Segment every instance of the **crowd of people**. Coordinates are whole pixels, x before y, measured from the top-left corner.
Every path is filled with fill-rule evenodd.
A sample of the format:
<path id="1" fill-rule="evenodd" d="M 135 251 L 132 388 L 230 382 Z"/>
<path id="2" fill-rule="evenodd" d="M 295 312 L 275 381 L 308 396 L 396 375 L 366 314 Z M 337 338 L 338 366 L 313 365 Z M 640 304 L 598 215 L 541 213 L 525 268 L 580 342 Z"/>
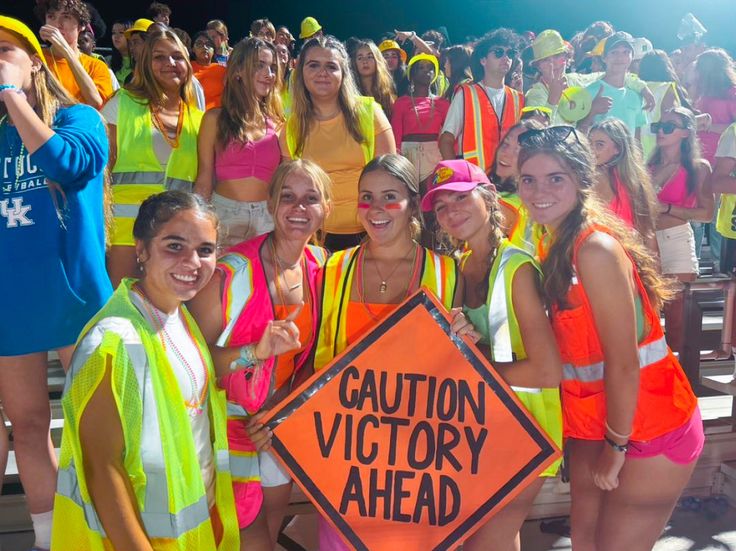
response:
<path id="1" fill-rule="evenodd" d="M 0 15 L 0 241 L 6 260 L 0 274 L 8 290 L 0 323 L 0 404 L 12 428 L 17 464 L 34 527 L 36 550 L 273 550 L 289 501 L 293 480 L 269 451 L 272 433 L 262 423 L 265 413 L 424 286 L 447 308 L 454 333 L 476 344 L 542 429 L 565 453 L 572 495 L 571 526 L 574 549 L 652 549 L 690 477 L 705 440 L 696 398 L 675 355 L 683 347 L 682 286 L 699 275 L 702 235 L 707 232 L 715 272 L 731 273 L 736 263 L 736 67 L 726 50 L 705 46 L 704 29 L 689 15 L 680 50 L 668 53 L 601 20 L 566 40 L 554 29 L 536 33 L 499 28 L 467 43 L 451 45 L 440 31 L 398 30 L 377 40 L 352 37 L 341 42 L 312 17 L 303 19 L 298 36 L 266 19 L 255 20 L 242 40 L 231 39 L 225 21 L 212 20 L 191 36 L 179 27 L 169 6 L 154 1 L 143 18 L 112 23 L 112 58 L 93 52 L 105 26 L 94 7 L 80 0 L 37 0 L 38 27 Z M 557 462 L 465 540 L 464 550 L 520 549 L 519 531 L 545 479 L 559 474 Z M 51 440 L 46 361 L 55 350 L 66 372 L 63 437 L 58 461 Z M 319 519 L 320 550 L 348 549 L 331 524 Z M 9 452 L 5 424 L 0 422 L 0 476 Z"/>

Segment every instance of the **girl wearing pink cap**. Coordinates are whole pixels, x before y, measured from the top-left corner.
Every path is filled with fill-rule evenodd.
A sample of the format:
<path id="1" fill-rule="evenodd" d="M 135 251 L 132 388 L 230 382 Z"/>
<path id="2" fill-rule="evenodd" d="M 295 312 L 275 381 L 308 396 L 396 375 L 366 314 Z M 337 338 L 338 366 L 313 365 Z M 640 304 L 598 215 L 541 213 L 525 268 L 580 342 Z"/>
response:
<path id="1" fill-rule="evenodd" d="M 558 387 L 562 374 L 562 366 L 553 334 L 539 291 L 541 272 L 532 255 L 514 246 L 503 236 L 501 216 L 495 189 L 480 168 L 464 160 L 450 160 L 439 163 L 431 180 L 430 189 L 421 201 L 422 210 L 434 212 L 439 228 L 439 241 L 450 240 L 458 253 L 462 252 L 460 266 L 465 283 L 463 295 L 463 312 L 481 338 L 477 344 L 539 424 L 560 447 L 562 443 L 562 421 Z M 560 464 L 556 462 L 535 481 L 464 542 L 464 551 L 519 548 L 519 531 L 546 477 L 554 477 Z"/>

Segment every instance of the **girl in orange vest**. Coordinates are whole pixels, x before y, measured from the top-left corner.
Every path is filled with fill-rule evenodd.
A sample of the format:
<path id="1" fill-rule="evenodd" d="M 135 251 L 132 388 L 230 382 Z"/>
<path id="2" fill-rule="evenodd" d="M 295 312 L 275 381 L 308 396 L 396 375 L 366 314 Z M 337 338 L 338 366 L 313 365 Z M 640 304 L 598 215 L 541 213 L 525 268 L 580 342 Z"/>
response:
<path id="1" fill-rule="evenodd" d="M 691 475 L 705 439 L 696 399 L 682 369 L 666 345 L 657 312 L 672 293 L 657 273 L 653 258 L 640 241 L 590 195 L 595 179 L 594 160 L 586 139 L 571 127 L 557 126 L 521 134 L 519 194 L 533 219 L 547 228 L 547 237 L 542 247 L 543 288 L 550 308 L 552 323 L 563 362 L 562 396 L 564 433 L 569 454 L 572 502 L 571 514 L 573 547 L 578 551 L 606 549 L 651 550 Z"/>

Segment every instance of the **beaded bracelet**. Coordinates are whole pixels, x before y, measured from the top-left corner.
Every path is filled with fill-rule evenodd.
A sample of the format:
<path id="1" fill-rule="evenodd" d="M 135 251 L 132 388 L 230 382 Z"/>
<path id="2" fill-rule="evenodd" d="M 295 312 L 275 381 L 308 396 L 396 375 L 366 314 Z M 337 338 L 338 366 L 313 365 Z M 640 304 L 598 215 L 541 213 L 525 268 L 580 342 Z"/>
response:
<path id="1" fill-rule="evenodd" d="M 257 365 L 262 362 L 257 357 L 255 353 L 256 347 L 255 345 L 245 345 L 240 348 L 239 357 L 232 362 L 231 362 L 229 367 L 232 372 L 242 368 L 248 369 Z"/>

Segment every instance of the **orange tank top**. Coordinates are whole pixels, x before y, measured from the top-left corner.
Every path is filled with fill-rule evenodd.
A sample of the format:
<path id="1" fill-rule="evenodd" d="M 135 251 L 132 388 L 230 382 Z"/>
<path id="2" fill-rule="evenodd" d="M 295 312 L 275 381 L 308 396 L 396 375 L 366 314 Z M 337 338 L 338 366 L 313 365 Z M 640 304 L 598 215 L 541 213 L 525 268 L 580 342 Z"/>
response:
<path id="1" fill-rule="evenodd" d="M 306 304 L 294 321 L 300 332 L 300 342 L 304 344 L 298 349 L 293 350 L 287 353 L 279 355 L 276 359 L 275 372 L 275 388 L 278 389 L 291 380 L 295 370 L 295 360 L 298 355 L 305 351 L 310 336 L 312 331 L 313 322 L 311 314 L 311 310 Z M 284 320 L 289 314 L 293 312 L 297 305 L 274 305 L 275 317 L 276 320 Z"/>
<path id="2" fill-rule="evenodd" d="M 395 310 L 398 304 L 380 304 L 366 303 L 351 300 L 348 304 L 346 332 L 348 345 L 352 344 L 358 340 L 366 333 Z"/>

